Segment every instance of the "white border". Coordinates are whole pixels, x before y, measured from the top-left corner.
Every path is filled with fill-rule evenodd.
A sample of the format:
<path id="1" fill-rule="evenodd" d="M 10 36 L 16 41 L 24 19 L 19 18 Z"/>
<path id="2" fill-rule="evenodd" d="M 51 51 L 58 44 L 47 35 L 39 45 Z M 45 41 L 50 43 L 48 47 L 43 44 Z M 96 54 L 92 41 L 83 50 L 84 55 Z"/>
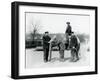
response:
<path id="1" fill-rule="evenodd" d="M 19 9 L 19 74 L 20 76 L 27 75 L 33 75 L 46 74 L 61 73 L 69 73 L 78 72 L 82 72 L 95 71 L 95 43 L 94 45 L 95 41 L 95 35 L 94 37 L 95 31 L 94 32 L 95 28 L 95 12 L 94 10 L 78 9 L 61 8 L 45 7 L 29 6 L 20 6 Z M 70 13 L 72 14 L 84 14 L 88 15 L 86 14 L 90 15 L 90 45 L 91 49 L 90 54 L 91 54 L 90 59 L 90 64 L 89 66 L 75 67 L 63 67 L 57 68 L 59 67 L 55 68 L 39 68 L 29 69 L 25 69 L 25 12 L 39 12 L 54 13 L 60 13 L 58 12 L 63 13 L 70 14 Z M 71 12 L 69 13 L 67 12 Z"/>

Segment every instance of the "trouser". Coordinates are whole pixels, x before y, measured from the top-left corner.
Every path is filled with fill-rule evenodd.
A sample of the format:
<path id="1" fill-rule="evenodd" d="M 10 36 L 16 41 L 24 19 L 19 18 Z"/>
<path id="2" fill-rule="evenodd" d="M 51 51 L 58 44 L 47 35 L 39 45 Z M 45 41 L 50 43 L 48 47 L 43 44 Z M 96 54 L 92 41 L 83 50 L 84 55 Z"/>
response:
<path id="1" fill-rule="evenodd" d="M 76 60 L 74 59 L 78 60 L 79 59 L 78 52 L 79 51 L 73 50 L 71 52 L 72 60 Z"/>
<path id="2" fill-rule="evenodd" d="M 49 50 L 50 49 L 46 48 L 44 50 L 44 61 L 48 61 Z"/>
<path id="3" fill-rule="evenodd" d="M 77 54 L 76 55 L 77 59 L 79 59 L 79 55 L 80 45 L 79 43 L 76 48 L 77 50 Z"/>
<path id="4" fill-rule="evenodd" d="M 66 49 L 68 49 L 70 48 L 70 38 L 68 33 L 66 33 L 66 45 L 65 43 Z"/>
<path id="5" fill-rule="evenodd" d="M 73 60 L 75 56 L 77 60 L 78 58 L 79 60 L 79 53 L 80 45 L 79 43 L 76 47 L 75 45 L 75 48 L 71 50 L 71 53 Z"/>

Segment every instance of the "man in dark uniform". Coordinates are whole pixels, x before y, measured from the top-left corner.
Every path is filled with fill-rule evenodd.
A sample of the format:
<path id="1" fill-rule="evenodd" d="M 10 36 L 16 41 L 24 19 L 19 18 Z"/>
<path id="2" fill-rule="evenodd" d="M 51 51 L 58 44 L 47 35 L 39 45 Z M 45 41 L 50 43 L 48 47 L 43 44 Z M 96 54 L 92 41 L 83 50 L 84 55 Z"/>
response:
<path id="1" fill-rule="evenodd" d="M 78 37 L 76 37 L 78 36 L 73 33 L 75 32 L 72 32 L 70 40 L 70 46 L 69 44 L 71 51 L 71 52 L 73 59 L 71 59 L 75 61 L 79 60 L 79 53 L 80 45 L 80 41 Z M 77 59 L 74 58 L 75 56 L 76 58 Z"/>
<path id="2" fill-rule="evenodd" d="M 70 22 L 66 22 L 67 26 L 65 33 L 69 35 L 71 35 L 72 29 L 71 25 L 70 27 Z"/>
<path id="3" fill-rule="evenodd" d="M 70 22 L 66 22 L 67 26 L 65 33 L 66 37 L 66 49 L 69 49 L 69 41 L 72 31 L 72 27 L 70 26 Z"/>
<path id="4" fill-rule="evenodd" d="M 45 32 L 44 36 L 43 37 L 43 43 L 44 55 L 44 62 L 47 62 L 48 61 L 49 49 L 49 42 L 51 39 L 49 35 L 49 32 Z"/>

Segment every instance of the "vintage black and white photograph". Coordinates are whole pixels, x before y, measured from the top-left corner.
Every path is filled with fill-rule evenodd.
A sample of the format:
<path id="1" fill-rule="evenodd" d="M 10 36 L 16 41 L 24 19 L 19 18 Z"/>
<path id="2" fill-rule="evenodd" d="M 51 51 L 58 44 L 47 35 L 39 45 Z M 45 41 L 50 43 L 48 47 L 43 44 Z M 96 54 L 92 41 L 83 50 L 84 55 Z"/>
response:
<path id="1" fill-rule="evenodd" d="M 80 14 L 82 15 L 72 14 L 64 14 L 54 13 L 56 14 L 48 13 L 41 13 L 27 12 L 25 13 L 26 21 L 25 19 L 26 25 L 26 29 L 25 36 L 26 34 L 25 42 L 26 60 L 26 68 L 45 68 L 52 67 L 50 68 L 57 67 L 71 67 L 76 66 L 80 67 L 89 65 L 90 63 L 90 30 L 90 26 L 89 24 L 90 20 L 90 16 L 88 15 Z"/>
<path id="2" fill-rule="evenodd" d="M 12 78 L 31 78 L 48 77 L 63 76 L 76 75 L 93 74 L 97 74 L 97 7 L 92 6 L 88 6 L 68 5 L 55 4 L 37 3 L 17 2 L 13 2 L 12 5 Z"/>

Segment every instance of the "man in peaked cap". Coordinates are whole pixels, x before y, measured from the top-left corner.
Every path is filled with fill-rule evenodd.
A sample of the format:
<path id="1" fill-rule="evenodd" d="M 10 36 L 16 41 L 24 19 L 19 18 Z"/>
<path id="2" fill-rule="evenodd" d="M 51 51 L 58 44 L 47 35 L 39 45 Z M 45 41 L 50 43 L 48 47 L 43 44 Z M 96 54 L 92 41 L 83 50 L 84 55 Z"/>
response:
<path id="1" fill-rule="evenodd" d="M 69 35 L 71 35 L 72 31 L 72 27 L 70 26 L 70 22 L 66 22 L 67 26 L 66 31 L 65 33 Z"/>
<path id="2" fill-rule="evenodd" d="M 70 22 L 66 22 L 67 26 L 65 33 L 66 37 L 66 48 L 69 49 L 69 41 L 72 31 L 72 27 L 70 26 Z"/>
<path id="3" fill-rule="evenodd" d="M 80 41 L 77 35 L 73 34 L 75 33 L 73 31 L 70 37 L 70 46 L 69 44 L 71 51 L 72 61 L 75 62 L 79 60 L 79 55 L 80 45 Z"/>
<path id="4" fill-rule="evenodd" d="M 46 31 L 43 37 L 43 44 L 44 56 L 44 62 L 47 62 L 48 61 L 49 51 L 49 42 L 51 39 L 50 35 L 49 37 L 49 33 L 50 32 Z"/>

